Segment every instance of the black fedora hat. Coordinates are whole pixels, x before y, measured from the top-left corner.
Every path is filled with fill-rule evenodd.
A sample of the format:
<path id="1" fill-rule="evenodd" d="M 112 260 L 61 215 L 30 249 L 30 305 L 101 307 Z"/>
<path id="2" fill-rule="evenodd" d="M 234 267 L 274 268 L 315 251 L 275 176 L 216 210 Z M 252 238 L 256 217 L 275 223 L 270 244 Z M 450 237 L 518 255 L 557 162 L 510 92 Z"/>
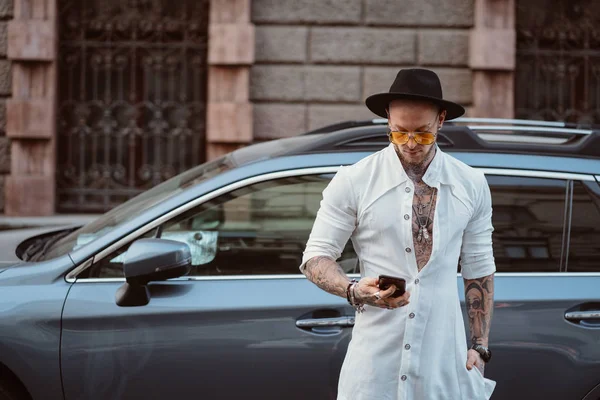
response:
<path id="1" fill-rule="evenodd" d="M 369 96 L 366 100 L 366 105 L 373 113 L 384 118 L 388 118 L 386 111 L 391 101 L 403 99 L 427 101 L 435 104 L 447 111 L 446 120 L 450 120 L 462 116 L 465 112 L 465 108 L 456 103 L 449 101 L 443 99 L 441 83 L 437 74 L 431 70 L 414 68 L 415 69 L 404 69 L 400 70 L 390 88 L 389 92 L 376 94 Z"/>

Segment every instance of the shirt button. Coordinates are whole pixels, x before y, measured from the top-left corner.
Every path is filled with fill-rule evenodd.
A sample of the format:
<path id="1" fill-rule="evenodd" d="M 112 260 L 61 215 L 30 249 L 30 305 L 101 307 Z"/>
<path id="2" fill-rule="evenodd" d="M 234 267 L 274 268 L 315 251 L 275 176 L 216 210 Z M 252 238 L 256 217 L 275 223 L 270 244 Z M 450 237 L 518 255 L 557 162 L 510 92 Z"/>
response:
<path id="1" fill-rule="evenodd" d="M 410 350 L 411 347 L 410 344 L 406 344 L 405 347 L 406 350 Z"/>
<path id="2" fill-rule="evenodd" d="M 406 375 L 402 375 L 401 378 L 402 381 L 406 381 L 407 380 L 407 376 Z"/>
<path id="3" fill-rule="evenodd" d="M 411 251 L 411 248 L 407 248 L 404 250 L 408 253 L 411 253 L 412 249 Z"/>
<path id="4" fill-rule="evenodd" d="M 409 316 L 409 318 L 413 319 L 415 316 L 415 314 L 414 313 L 410 313 Z"/>
<path id="5" fill-rule="evenodd" d="M 412 190 L 411 189 L 410 187 L 406 187 L 405 190 L 406 193 L 408 193 Z"/>
<path id="6" fill-rule="evenodd" d="M 411 217 L 407 214 L 405 214 L 404 217 L 405 220 L 409 220 L 410 218 Z"/>
<path id="7" fill-rule="evenodd" d="M 419 284 L 420 280 L 418 279 L 416 279 L 414 283 L 417 284 Z"/>

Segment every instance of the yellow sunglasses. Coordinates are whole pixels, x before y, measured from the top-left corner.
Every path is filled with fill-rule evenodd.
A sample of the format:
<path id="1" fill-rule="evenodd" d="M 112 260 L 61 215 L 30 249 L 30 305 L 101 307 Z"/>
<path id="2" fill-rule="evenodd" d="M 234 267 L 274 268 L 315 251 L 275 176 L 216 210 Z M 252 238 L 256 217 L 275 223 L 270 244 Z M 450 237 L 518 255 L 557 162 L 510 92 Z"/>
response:
<path id="1" fill-rule="evenodd" d="M 416 143 L 420 145 L 430 145 L 434 143 L 436 139 L 437 133 L 426 131 L 423 132 L 413 132 L 413 137 Z M 391 130 L 389 133 L 389 137 L 391 142 L 397 145 L 403 145 L 409 142 L 410 138 L 410 132 L 402 131 L 395 131 Z M 436 117 L 435 121 L 437 121 L 439 117 L 439 113 Z"/>
<path id="2" fill-rule="evenodd" d="M 412 134 L 416 143 L 420 145 L 430 145 L 434 143 L 436 139 L 437 134 L 430 132 L 416 132 Z M 396 131 L 390 131 L 389 133 L 390 141 L 395 144 L 399 145 L 403 145 L 409 142 L 410 138 L 410 132 Z"/>

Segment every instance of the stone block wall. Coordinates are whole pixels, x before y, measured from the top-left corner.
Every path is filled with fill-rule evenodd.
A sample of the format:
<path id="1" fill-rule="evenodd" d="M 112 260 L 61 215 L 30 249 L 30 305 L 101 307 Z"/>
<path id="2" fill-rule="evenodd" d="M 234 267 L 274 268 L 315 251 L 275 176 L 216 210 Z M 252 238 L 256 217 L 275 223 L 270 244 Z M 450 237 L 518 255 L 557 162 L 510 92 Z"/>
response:
<path id="1" fill-rule="evenodd" d="M 11 160 L 10 159 L 10 141 L 6 134 L 6 99 L 10 97 L 12 85 L 11 70 L 11 65 L 9 60 L 7 60 L 7 46 L 8 36 L 7 32 L 8 22 L 13 17 L 13 0 L 0 0 L 0 212 L 4 211 L 4 192 L 6 176 L 10 171 Z"/>
<path id="2" fill-rule="evenodd" d="M 253 103 L 253 136 L 259 140 L 290 136 L 344 120 L 367 119 L 377 117 L 364 106 L 364 100 L 368 95 L 381 91 L 387 91 L 398 70 L 404 67 L 421 66 L 433 69 L 441 76 L 445 97 L 469 107 L 473 101 L 472 73 L 469 67 L 469 33 L 474 23 L 474 0 L 252 0 L 251 18 L 255 28 L 255 62 L 250 71 L 250 98 Z"/>

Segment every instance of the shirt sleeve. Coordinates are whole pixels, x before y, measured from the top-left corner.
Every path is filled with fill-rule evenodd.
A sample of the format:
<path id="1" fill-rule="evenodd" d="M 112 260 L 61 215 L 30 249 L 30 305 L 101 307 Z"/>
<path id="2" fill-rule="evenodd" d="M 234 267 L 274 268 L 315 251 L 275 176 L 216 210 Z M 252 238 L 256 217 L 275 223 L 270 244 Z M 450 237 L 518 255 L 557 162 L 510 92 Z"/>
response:
<path id="1" fill-rule="evenodd" d="M 323 195 L 317 215 L 303 255 L 300 271 L 304 273 L 304 267 L 311 258 L 318 256 L 326 256 L 336 260 L 340 257 L 345 246 L 356 226 L 356 201 L 352 185 L 346 169 L 342 166 L 323 192 Z"/>
<path id="2" fill-rule="evenodd" d="M 493 274 L 496 270 L 493 253 L 492 240 L 492 234 L 493 230 L 492 221 L 492 208 L 491 193 L 485 176 L 481 173 L 481 179 L 479 191 L 479 197 L 475 211 L 464 232 L 461 253 L 461 273 L 464 279 L 478 279 Z"/>

